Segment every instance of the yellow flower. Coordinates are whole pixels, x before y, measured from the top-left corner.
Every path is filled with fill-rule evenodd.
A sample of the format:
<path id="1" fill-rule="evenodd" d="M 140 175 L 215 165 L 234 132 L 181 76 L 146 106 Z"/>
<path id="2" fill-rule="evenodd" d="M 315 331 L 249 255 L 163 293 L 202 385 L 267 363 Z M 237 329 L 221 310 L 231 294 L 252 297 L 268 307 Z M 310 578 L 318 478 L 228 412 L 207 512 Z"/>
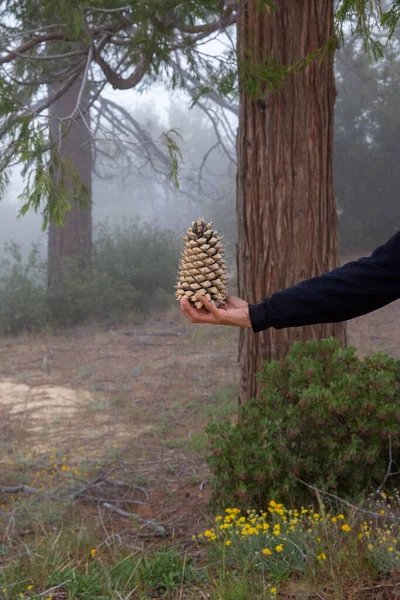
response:
<path id="1" fill-rule="evenodd" d="M 283 550 L 283 546 L 284 545 L 280 544 L 276 546 L 275 549 L 278 552 L 282 552 Z"/>
<path id="2" fill-rule="evenodd" d="M 277 589 L 276 587 L 272 587 L 270 590 L 270 593 L 274 595 L 278 594 L 277 593 Z"/>
<path id="3" fill-rule="evenodd" d="M 230 546 L 232 542 L 230 540 L 226 540 L 225 543 L 226 546 Z"/>
<path id="4" fill-rule="evenodd" d="M 331 517 L 331 521 L 334 523 L 337 523 L 337 519 L 338 518 L 334 517 L 332 519 Z"/>
<path id="5" fill-rule="evenodd" d="M 347 524 L 345 524 L 340 528 L 344 531 L 347 532 L 351 531 L 351 527 Z"/>
<path id="6" fill-rule="evenodd" d="M 368 544 L 367 548 L 370 550 L 371 550 L 375 547 L 371 544 Z"/>
<path id="7" fill-rule="evenodd" d="M 380 510 L 380 514 L 383 515 L 385 514 L 385 511 L 384 510 Z"/>
<path id="8" fill-rule="evenodd" d="M 268 548 L 264 548 L 262 552 L 265 555 L 271 555 L 272 553 L 270 549 Z"/>
<path id="9" fill-rule="evenodd" d="M 90 551 L 91 556 L 94 557 L 97 552 L 97 550 L 98 549 L 94 548 Z"/>
<path id="10" fill-rule="evenodd" d="M 33 589 L 33 585 L 29 585 L 27 588 L 28 592 L 29 591 Z"/>
<path id="11" fill-rule="evenodd" d="M 389 547 L 388 550 L 389 552 L 393 552 L 394 551 L 393 547 Z"/>
<path id="12" fill-rule="evenodd" d="M 339 519 L 344 520 L 345 518 L 343 514 L 340 514 L 336 517 Z"/>
<path id="13" fill-rule="evenodd" d="M 326 560 L 327 557 L 326 556 L 324 553 L 320 553 L 318 556 L 318 559 L 321 560 Z"/>
<path id="14" fill-rule="evenodd" d="M 220 515 L 216 517 L 215 520 L 217 522 L 221 520 L 222 519 L 222 515 L 221 517 Z"/>

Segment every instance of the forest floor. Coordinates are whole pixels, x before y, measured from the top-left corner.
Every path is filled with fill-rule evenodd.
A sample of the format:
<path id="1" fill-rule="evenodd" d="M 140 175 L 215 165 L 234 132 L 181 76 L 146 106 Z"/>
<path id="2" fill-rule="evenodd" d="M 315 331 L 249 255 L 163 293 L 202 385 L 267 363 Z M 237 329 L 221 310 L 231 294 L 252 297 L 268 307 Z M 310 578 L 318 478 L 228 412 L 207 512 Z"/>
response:
<path id="1" fill-rule="evenodd" d="M 29 536 L 32 531 L 32 510 L 36 520 L 56 524 L 74 504 L 74 511 L 93 520 L 93 524 L 105 537 L 118 536 L 130 541 L 133 548 L 149 543 L 177 543 L 189 551 L 197 545 L 190 538 L 203 529 L 210 521 L 208 471 L 205 459 L 206 439 L 205 426 L 210 417 L 236 417 L 238 369 L 237 363 L 238 331 L 232 328 L 195 326 L 186 321 L 177 308 L 166 315 L 140 325 L 108 326 L 89 325 L 57 331 L 0 339 L 0 484 L 10 486 L 26 485 L 45 495 L 46 500 L 24 511 L 23 503 L 17 511 L 13 507 L 16 496 L 10 493 L 0 494 L 0 545 L 10 535 Z M 348 324 L 349 344 L 357 347 L 361 356 L 377 349 L 400 358 L 400 301 Z M 0 565 L 8 557 L 0 552 Z M 29 495 L 28 489 L 21 496 Z"/>

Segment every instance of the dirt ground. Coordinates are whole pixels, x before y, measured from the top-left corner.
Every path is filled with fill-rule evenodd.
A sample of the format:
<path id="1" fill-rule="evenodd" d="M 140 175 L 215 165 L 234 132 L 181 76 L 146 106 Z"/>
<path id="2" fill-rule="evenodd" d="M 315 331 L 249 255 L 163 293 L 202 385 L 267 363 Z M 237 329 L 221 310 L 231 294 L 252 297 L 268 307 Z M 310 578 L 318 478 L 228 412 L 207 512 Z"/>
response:
<path id="1" fill-rule="evenodd" d="M 209 499 L 208 471 L 204 458 L 206 443 L 204 427 L 209 418 L 235 415 L 236 405 L 238 331 L 228 328 L 213 328 L 190 325 L 176 309 L 160 319 L 138 325 L 114 326 L 86 326 L 60 331 L 0 339 L 0 485 L 14 486 L 25 485 L 62 495 L 73 492 L 80 507 L 96 517 L 106 532 L 114 531 L 128 535 L 138 527 L 128 516 L 133 514 L 144 527 L 150 526 L 148 537 L 154 537 L 154 522 L 167 532 L 169 541 L 179 539 L 184 543 L 207 522 L 207 507 Z M 349 343 L 357 347 L 361 355 L 378 349 L 400 358 L 400 301 L 370 315 L 354 320 L 348 324 Z M 9 512 L 14 496 L 0 493 L 0 542 L 9 526 Z M 12 525 L 16 529 L 25 527 L 22 522 Z"/>

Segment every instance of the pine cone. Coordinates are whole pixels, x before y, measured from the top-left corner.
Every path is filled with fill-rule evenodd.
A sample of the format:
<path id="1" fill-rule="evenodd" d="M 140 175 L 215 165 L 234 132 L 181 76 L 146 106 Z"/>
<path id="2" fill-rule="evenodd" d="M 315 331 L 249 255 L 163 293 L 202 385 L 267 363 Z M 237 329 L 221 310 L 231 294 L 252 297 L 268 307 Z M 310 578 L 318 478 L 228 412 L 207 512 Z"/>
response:
<path id="1" fill-rule="evenodd" d="M 177 300 L 187 297 L 197 308 L 202 308 L 203 304 L 195 299 L 195 293 L 203 295 L 218 306 L 225 301 L 227 294 L 227 285 L 226 264 L 223 256 L 224 252 L 220 237 L 216 231 L 212 229 L 213 223 L 206 223 L 204 218 L 200 218 L 187 229 L 187 234 L 183 239 L 185 244 L 180 264 L 180 269 L 176 291 Z"/>

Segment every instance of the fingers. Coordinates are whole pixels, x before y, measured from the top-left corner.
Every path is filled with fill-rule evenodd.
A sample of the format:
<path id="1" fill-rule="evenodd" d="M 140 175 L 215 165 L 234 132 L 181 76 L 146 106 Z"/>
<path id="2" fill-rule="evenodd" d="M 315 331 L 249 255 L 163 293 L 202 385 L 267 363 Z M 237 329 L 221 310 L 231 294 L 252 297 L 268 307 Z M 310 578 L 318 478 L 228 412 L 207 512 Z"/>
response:
<path id="1" fill-rule="evenodd" d="M 219 323 L 221 322 L 221 314 L 219 310 L 215 305 L 215 304 L 208 300 L 205 296 L 197 294 L 196 295 L 196 299 L 201 302 L 206 309 L 214 316 L 218 324 Z"/>
<path id="2" fill-rule="evenodd" d="M 210 312 L 207 313 L 200 310 L 196 309 L 192 304 L 186 297 L 181 300 L 181 310 L 189 320 L 193 323 L 208 323 L 215 324 L 219 322 L 216 319 L 215 315 Z"/>

